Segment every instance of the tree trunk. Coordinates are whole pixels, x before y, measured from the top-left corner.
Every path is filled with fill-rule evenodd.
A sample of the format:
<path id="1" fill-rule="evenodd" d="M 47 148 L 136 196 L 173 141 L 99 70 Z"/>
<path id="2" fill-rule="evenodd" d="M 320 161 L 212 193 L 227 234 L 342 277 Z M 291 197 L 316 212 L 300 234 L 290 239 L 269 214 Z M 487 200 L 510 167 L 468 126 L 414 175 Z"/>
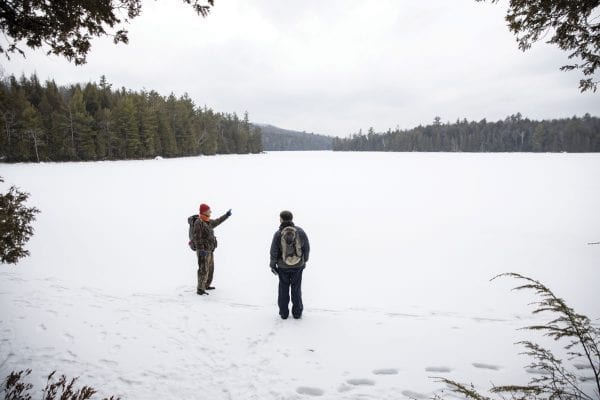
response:
<path id="1" fill-rule="evenodd" d="M 30 134 L 32 137 L 34 142 L 34 146 L 36 157 L 38 163 L 40 162 L 38 150 L 37 138 L 36 135 L 35 130 L 31 130 L 30 133 Z"/>

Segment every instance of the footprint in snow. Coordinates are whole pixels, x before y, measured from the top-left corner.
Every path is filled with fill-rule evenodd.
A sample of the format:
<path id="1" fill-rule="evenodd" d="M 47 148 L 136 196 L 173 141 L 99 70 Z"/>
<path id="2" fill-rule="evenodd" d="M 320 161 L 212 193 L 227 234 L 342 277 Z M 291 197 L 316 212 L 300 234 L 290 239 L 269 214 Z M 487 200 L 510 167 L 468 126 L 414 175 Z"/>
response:
<path id="1" fill-rule="evenodd" d="M 472 363 L 472 364 L 475 368 L 484 369 L 493 370 L 497 371 L 501 369 L 501 367 L 496 365 L 491 364 L 479 363 Z"/>
<path id="2" fill-rule="evenodd" d="M 338 392 L 341 393 L 347 392 L 353 389 L 354 388 L 345 383 L 342 383 L 338 388 Z"/>
<path id="3" fill-rule="evenodd" d="M 346 381 L 349 384 L 355 386 L 371 386 L 375 385 L 375 382 L 373 380 L 369 379 L 360 378 L 358 379 L 350 379 Z"/>
<path id="4" fill-rule="evenodd" d="M 398 374 L 398 370 L 393 368 L 385 368 L 383 369 L 377 369 L 373 371 L 372 370 L 373 374 L 378 375 L 394 375 Z"/>
<path id="5" fill-rule="evenodd" d="M 592 366 L 589 364 L 576 363 L 572 365 L 577 369 L 580 370 L 592 369 Z"/>
<path id="6" fill-rule="evenodd" d="M 118 364 L 117 362 L 112 360 L 106 359 L 100 359 L 99 362 L 106 365 L 113 366 L 117 366 Z"/>
<path id="7" fill-rule="evenodd" d="M 421 400 L 422 399 L 424 400 L 429 398 L 429 396 L 421 393 L 408 390 L 405 390 L 401 392 L 405 397 L 413 399 L 417 399 Z"/>
<path id="8" fill-rule="evenodd" d="M 310 387 L 298 387 L 296 390 L 297 393 L 312 396 L 321 396 L 325 393 L 322 389 Z"/>
<path id="9" fill-rule="evenodd" d="M 547 371 L 540 369 L 529 368 L 525 370 L 527 373 L 537 375 L 549 375 L 552 373 L 549 371 Z"/>
<path id="10" fill-rule="evenodd" d="M 428 372 L 447 373 L 451 372 L 452 370 L 451 368 L 443 366 L 434 366 L 430 367 L 426 367 L 425 371 L 426 370 Z"/>

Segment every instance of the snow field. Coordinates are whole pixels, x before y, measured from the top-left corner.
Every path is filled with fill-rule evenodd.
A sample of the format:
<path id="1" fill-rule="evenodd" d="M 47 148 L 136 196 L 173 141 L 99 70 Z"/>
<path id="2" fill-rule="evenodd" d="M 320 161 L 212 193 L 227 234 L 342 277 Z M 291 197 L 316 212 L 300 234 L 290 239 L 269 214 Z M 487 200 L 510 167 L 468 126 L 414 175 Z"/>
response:
<path id="1" fill-rule="evenodd" d="M 519 282 L 491 277 L 504 272 L 517 272 L 540 280 L 577 310 L 595 319 L 600 313 L 596 298 L 599 247 L 586 244 L 599 240 L 600 156 L 593 154 L 487 154 L 283 152 L 258 155 L 91 163 L 1 165 L 0 174 L 7 182 L 31 193 L 30 203 L 41 209 L 30 244 L 31 256 L 15 267 L 4 267 L 0 274 L 0 374 L 31 367 L 36 387 L 43 387 L 46 375 L 55 369 L 99 389 L 101 395 L 117 394 L 125 399 L 164 398 L 200 399 L 427 398 L 443 387 L 431 377 L 443 376 L 486 389 L 492 384 L 526 383 L 532 376 L 522 368 L 528 363 L 513 343 L 532 336 L 518 329 L 543 317 L 529 315 L 530 294 L 509 291 Z M 301 321 L 278 319 L 276 303 L 277 280 L 268 270 L 268 251 L 281 209 L 290 209 L 311 240 L 311 258 L 303 278 L 304 315 Z M 196 257 L 187 247 L 187 219 L 203 201 L 210 204 L 216 217 L 232 207 L 233 216 L 215 230 L 220 243 L 216 253 L 215 290 L 208 296 L 195 296 Z"/>

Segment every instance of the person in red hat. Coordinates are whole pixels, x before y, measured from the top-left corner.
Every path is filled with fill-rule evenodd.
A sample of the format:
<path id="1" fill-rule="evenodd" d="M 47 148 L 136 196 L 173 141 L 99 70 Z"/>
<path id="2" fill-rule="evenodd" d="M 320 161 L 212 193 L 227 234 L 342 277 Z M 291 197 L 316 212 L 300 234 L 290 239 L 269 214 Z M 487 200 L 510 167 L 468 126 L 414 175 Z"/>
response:
<path id="1" fill-rule="evenodd" d="M 198 275 L 197 295 L 208 295 L 207 290 L 212 290 L 216 287 L 211 286 L 214 272 L 214 258 L 213 253 L 217 246 L 217 242 L 213 229 L 219 225 L 231 216 L 231 209 L 220 217 L 214 220 L 210 219 L 211 211 L 209 205 L 202 203 L 199 208 L 199 217 L 195 222 L 193 228 L 193 238 L 198 260 Z"/>

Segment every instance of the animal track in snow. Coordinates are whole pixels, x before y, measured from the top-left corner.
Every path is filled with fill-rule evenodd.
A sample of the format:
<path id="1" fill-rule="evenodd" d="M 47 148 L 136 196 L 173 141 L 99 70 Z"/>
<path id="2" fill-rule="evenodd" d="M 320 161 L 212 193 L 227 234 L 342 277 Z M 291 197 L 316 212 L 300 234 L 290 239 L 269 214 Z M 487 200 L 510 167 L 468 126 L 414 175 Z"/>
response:
<path id="1" fill-rule="evenodd" d="M 425 371 L 429 372 L 448 373 L 452 371 L 452 369 L 448 367 L 442 366 L 434 366 L 432 367 L 426 367 Z"/>
<path id="2" fill-rule="evenodd" d="M 372 380 L 363 378 L 360 378 L 356 379 L 350 379 L 346 381 L 349 384 L 355 386 L 371 386 L 375 385 L 375 382 Z"/>
<path id="3" fill-rule="evenodd" d="M 543 375 L 550 375 L 551 373 L 551 372 L 539 369 L 529 368 L 525 370 L 527 371 L 526 372 L 530 374 Z"/>
<path id="4" fill-rule="evenodd" d="M 342 393 L 347 392 L 353 389 L 351 386 L 345 383 L 342 383 L 338 388 L 338 392 Z"/>
<path id="5" fill-rule="evenodd" d="M 385 368 L 383 369 L 377 369 L 373 371 L 373 374 L 378 375 L 394 375 L 398 374 L 398 370 L 393 368 Z"/>
<path id="6" fill-rule="evenodd" d="M 494 370 L 497 371 L 501 369 L 501 367 L 496 365 L 483 363 L 472 363 L 472 364 L 475 368 L 484 369 Z"/>
<path id="7" fill-rule="evenodd" d="M 390 317 L 413 318 L 418 318 L 423 316 L 417 314 L 401 313 L 387 313 L 386 315 Z"/>
<path id="8" fill-rule="evenodd" d="M 324 393 L 323 389 L 308 387 L 301 386 L 296 389 L 296 393 L 303 394 L 313 396 L 322 396 Z"/>
<path id="9" fill-rule="evenodd" d="M 579 370 L 592 369 L 592 366 L 588 364 L 576 363 L 572 365 Z"/>
<path id="10" fill-rule="evenodd" d="M 400 392 L 406 397 L 414 399 L 427 399 L 430 397 L 426 395 L 421 393 L 408 390 L 403 390 L 405 391 Z"/>

